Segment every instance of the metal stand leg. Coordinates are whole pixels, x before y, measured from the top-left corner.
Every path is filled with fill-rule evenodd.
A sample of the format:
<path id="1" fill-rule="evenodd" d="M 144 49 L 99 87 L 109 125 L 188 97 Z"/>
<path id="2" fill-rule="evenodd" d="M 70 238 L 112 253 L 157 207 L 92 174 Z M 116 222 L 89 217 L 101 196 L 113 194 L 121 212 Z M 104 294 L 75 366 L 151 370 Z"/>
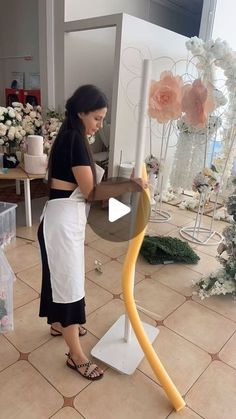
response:
<path id="1" fill-rule="evenodd" d="M 30 181 L 31 180 L 28 179 L 24 180 L 24 184 L 25 202 L 26 222 L 26 226 L 29 227 L 33 226 L 32 225 L 32 221 L 31 206 L 30 186 Z"/>

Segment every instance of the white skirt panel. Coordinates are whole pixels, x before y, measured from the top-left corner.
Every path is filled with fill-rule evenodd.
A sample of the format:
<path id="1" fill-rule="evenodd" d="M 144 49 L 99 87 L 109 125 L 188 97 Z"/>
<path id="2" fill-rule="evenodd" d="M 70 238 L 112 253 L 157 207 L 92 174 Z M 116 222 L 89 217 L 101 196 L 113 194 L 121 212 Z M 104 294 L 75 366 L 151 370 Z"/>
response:
<path id="1" fill-rule="evenodd" d="M 86 204 L 75 199 L 67 198 L 62 198 L 48 201 L 44 210 L 44 234 L 45 244 L 50 272 L 52 291 L 53 302 L 58 303 L 71 303 L 79 300 L 83 298 L 85 294 L 84 289 L 84 279 L 85 275 L 84 266 L 84 247 L 85 231 L 87 219 L 86 214 Z"/>

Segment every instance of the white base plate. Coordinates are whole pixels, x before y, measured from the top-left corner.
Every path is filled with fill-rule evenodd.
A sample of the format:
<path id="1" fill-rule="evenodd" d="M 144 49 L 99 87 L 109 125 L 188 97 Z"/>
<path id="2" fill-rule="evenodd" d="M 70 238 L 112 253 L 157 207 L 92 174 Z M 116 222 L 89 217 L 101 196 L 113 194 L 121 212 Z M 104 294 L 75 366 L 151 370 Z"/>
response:
<path id="1" fill-rule="evenodd" d="M 201 227 L 197 229 L 193 227 L 184 227 L 180 229 L 180 234 L 184 239 L 196 244 L 203 245 L 217 245 L 222 242 L 223 238 L 223 236 L 219 233 L 213 230 Z"/>
<path id="2" fill-rule="evenodd" d="M 130 375 L 134 373 L 137 367 L 141 362 L 144 355 L 143 351 L 131 327 L 131 337 L 130 342 L 126 342 L 124 338 L 125 322 L 125 315 L 122 315 L 94 347 L 91 352 L 91 355 L 108 365 L 122 373 Z M 146 323 L 142 323 L 146 333 L 151 343 L 153 342 L 159 333 L 159 329 L 152 326 Z"/>

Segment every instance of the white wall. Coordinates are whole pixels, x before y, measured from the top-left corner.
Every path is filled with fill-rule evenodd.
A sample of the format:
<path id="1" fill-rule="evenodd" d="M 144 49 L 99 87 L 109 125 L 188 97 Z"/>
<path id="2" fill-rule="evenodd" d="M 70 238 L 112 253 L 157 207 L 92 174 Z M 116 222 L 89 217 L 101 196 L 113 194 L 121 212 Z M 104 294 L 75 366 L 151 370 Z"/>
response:
<path id="1" fill-rule="evenodd" d="M 213 25 L 213 30 L 212 37 L 213 39 L 220 38 L 228 42 L 232 49 L 236 51 L 236 39 L 235 24 L 236 8 L 236 4 L 235 0 L 217 0 L 215 13 L 215 17 Z"/>
<path id="2" fill-rule="evenodd" d="M 162 71 L 166 70 L 170 70 L 173 65 L 173 61 L 184 60 L 179 62 L 174 71 L 178 74 L 182 75 L 186 69 L 186 61 L 187 53 L 185 45 L 187 38 L 183 36 L 128 15 L 124 15 L 123 22 L 121 46 L 121 62 L 119 78 L 119 85 L 114 142 L 112 145 L 113 151 L 113 160 L 111 163 L 114 169 L 113 174 L 115 174 L 119 164 L 121 152 L 122 152 L 122 161 L 133 161 L 135 157 L 137 134 L 138 114 L 140 97 L 141 75 L 142 63 L 144 58 L 152 59 L 153 63 L 152 79 L 158 80 Z M 162 125 L 156 123 L 153 119 L 152 126 L 153 148 L 152 152 L 157 156 L 160 155 L 161 135 Z M 149 139 L 149 129 L 147 123 L 145 155 L 150 154 Z M 169 151 L 170 166 L 174 151 L 174 146 Z M 175 145 L 177 140 L 176 135 L 172 135 L 171 146 Z"/>
<path id="3" fill-rule="evenodd" d="M 79 85 L 86 84 L 94 84 L 101 88 L 107 96 L 110 104 L 112 99 L 112 89 L 114 65 L 115 42 L 116 30 L 114 26 L 110 28 L 106 28 L 68 33 L 65 37 L 65 97 L 68 98 Z"/>
<path id="4" fill-rule="evenodd" d="M 25 55 L 31 54 L 33 58 L 32 61 L 26 61 L 22 59 L 7 59 L 1 60 L 0 67 L 0 103 L 5 104 L 4 88 L 9 87 L 12 80 L 11 73 L 15 71 L 25 72 L 25 82 L 26 88 L 28 88 L 29 82 L 29 73 L 39 72 L 39 57 L 38 34 L 38 0 L 22 0 L 18 1 L 12 0 L 8 0 L 1 3 L 0 25 L 1 53 L 1 57 Z"/>
<path id="5" fill-rule="evenodd" d="M 122 13 L 126 13 L 144 19 L 149 19 L 149 6 L 150 0 L 83 0 L 65 0 L 65 21 L 70 21 L 74 20 L 100 16 L 111 14 Z"/>

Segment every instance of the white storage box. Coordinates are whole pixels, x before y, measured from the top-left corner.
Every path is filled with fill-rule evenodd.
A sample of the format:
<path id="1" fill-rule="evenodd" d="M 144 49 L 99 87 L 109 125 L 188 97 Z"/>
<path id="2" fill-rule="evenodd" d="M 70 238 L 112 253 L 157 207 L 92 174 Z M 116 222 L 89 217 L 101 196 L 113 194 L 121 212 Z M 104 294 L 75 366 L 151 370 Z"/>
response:
<path id="1" fill-rule="evenodd" d="M 13 272 L 2 250 L 0 248 L 0 333 L 4 333 L 8 331 L 13 330 L 13 282 L 15 277 Z"/>
<path id="2" fill-rule="evenodd" d="M 16 217 L 15 210 L 17 206 L 16 204 L 1 202 L 0 203 L 0 247 L 2 247 L 10 242 L 10 240 L 16 236 Z"/>

